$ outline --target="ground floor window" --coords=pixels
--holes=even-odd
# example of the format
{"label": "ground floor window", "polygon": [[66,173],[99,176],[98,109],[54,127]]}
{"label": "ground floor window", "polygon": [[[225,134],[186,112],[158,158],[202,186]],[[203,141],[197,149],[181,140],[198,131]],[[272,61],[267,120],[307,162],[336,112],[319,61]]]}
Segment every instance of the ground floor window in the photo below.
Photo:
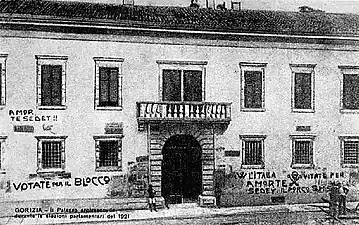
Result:
{"label": "ground floor window", "polygon": [[5,151],[5,141],[7,137],[8,136],[0,136],[0,173],[5,173],[4,159],[5,159],[4,155]]}
{"label": "ground floor window", "polygon": [[98,171],[121,171],[122,169],[122,141],[123,135],[119,134],[117,135],[104,135],[94,136],[95,143],[96,169]]}
{"label": "ground floor window", "polygon": [[341,161],[343,166],[347,167],[348,166],[359,166],[359,136],[357,137],[340,137],[341,143],[341,151],[342,159]]}
{"label": "ground floor window", "polygon": [[68,136],[37,136],[38,142],[37,150],[38,156],[38,172],[57,172],[65,170],[65,140]]}
{"label": "ground floor window", "polygon": [[242,167],[255,168],[264,168],[264,139],[267,137],[263,135],[241,135],[240,138],[241,138],[242,152]]}
{"label": "ground floor window", "polygon": [[310,167],[310,168],[314,166],[313,157],[314,140],[314,136],[308,135],[293,135],[292,137],[291,135],[292,143],[292,167]]}

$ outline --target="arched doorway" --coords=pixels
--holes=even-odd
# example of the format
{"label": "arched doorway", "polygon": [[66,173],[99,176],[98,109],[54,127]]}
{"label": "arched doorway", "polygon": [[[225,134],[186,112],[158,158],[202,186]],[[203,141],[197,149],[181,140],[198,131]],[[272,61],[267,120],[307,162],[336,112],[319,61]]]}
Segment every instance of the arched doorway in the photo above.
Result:
{"label": "arched doorway", "polygon": [[202,152],[200,144],[193,136],[187,135],[174,135],[167,140],[164,145],[162,151],[163,156],[162,167],[162,194],[171,200],[171,196],[178,197],[182,197],[186,201],[192,201],[197,200],[202,190],[202,162],[201,158]]}

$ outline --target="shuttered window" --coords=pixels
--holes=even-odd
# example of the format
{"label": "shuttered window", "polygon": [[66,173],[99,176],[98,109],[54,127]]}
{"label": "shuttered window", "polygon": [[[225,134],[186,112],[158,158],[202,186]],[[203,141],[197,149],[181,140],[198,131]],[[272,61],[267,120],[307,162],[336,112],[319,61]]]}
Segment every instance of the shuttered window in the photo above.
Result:
{"label": "shuttered window", "polygon": [[260,71],[244,71],[244,107],[247,108],[262,108],[262,90],[263,86],[262,79],[262,72]]}
{"label": "shuttered window", "polygon": [[346,164],[358,164],[359,162],[358,157],[359,159],[359,140],[344,140],[343,147],[343,163]]}
{"label": "shuttered window", "polygon": [[115,67],[100,67],[99,70],[99,106],[118,106],[119,92],[119,69]]}
{"label": "shuttered window", "polygon": [[311,140],[294,140],[294,150],[293,163],[296,164],[312,164],[313,145]]}
{"label": "shuttered window", "polygon": [[60,106],[62,101],[62,66],[60,65],[42,65],[41,68],[41,105],[44,106]]}
{"label": "shuttered window", "polygon": [[202,71],[196,70],[185,70],[167,69],[163,69],[162,74],[162,97],[163,101],[202,101],[203,97],[202,91],[203,93],[202,86],[203,82],[202,77]]}
{"label": "shuttered window", "polygon": [[[3,105],[2,99],[3,85],[3,81],[2,80],[4,79],[1,79],[2,68],[2,64],[0,64],[0,105]],[[1,166],[0,168],[1,170]]]}
{"label": "shuttered window", "polygon": [[244,143],[244,165],[261,165],[263,164],[262,155],[262,141],[260,140],[245,140]]}
{"label": "shuttered window", "polygon": [[312,109],[312,77],[311,73],[295,73],[294,78],[294,108],[297,109]]}
{"label": "shuttered window", "polygon": [[42,168],[45,169],[61,168],[62,166],[62,149],[61,142],[59,141],[45,141],[43,142],[42,143]]}
{"label": "shuttered window", "polygon": [[352,110],[353,109],[359,109],[359,75],[357,74],[344,74],[343,77],[343,108]]}
{"label": "shuttered window", "polygon": [[3,159],[2,156],[2,144],[0,141],[0,170],[1,170],[3,165],[2,164]]}

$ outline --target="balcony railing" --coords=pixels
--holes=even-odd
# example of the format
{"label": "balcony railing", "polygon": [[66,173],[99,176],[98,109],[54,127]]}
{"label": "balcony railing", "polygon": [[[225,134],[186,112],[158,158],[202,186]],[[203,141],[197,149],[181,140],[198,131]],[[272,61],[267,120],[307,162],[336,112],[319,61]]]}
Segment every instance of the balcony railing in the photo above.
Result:
{"label": "balcony railing", "polygon": [[231,103],[221,103],[199,102],[137,102],[137,118],[139,122],[154,121],[184,121],[217,122],[229,122],[231,118]]}

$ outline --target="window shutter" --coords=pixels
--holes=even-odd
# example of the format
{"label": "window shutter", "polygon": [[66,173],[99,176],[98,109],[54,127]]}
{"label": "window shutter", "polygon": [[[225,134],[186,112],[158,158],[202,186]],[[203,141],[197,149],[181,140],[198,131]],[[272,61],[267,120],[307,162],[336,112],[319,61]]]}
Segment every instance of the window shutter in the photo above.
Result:
{"label": "window shutter", "polygon": [[311,73],[296,73],[295,76],[295,80],[294,107],[297,109],[311,109],[312,107],[312,98],[311,94],[312,90]]}
{"label": "window shutter", "polygon": [[119,97],[118,88],[119,84],[118,75],[118,68],[110,68],[109,71],[110,71],[109,82],[109,104],[112,106],[118,106],[118,95]]}
{"label": "window shutter", "polygon": [[62,66],[60,65],[53,65],[52,68],[52,105],[54,105],[58,106],[62,105]]}
{"label": "window shutter", "polygon": [[100,81],[99,90],[100,95],[99,98],[100,102],[100,106],[107,106],[107,104],[109,97],[109,87],[108,89],[109,83],[109,75],[108,68],[104,68],[102,66],[99,70],[100,75],[99,80]]}
{"label": "window shutter", "polygon": [[2,93],[4,86],[3,88],[2,79],[2,65],[0,62],[0,105],[4,104],[3,103],[2,98]]}
{"label": "window shutter", "polygon": [[162,95],[163,101],[181,101],[181,71],[179,70],[169,70],[165,69],[162,74],[163,78],[163,91]]}
{"label": "window shutter", "polygon": [[359,75],[355,74],[344,74],[343,79],[343,105],[344,109],[359,109]]}
{"label": "window shutter", "polygon": [[244,88],[244,104],[245,108],[262,108],[262,72],[258,71],[245,71],[244,74],[245,83]]}
{"label": "window shutter", "polygon": [[50,65],[42,65],[41,68],[41,105],[46,106],[52,105],[51,104],[51,70]]}
{"label": "window shutter", "polygon": [[202,71],[191,70],[188,70],[184,71],[184,101],[202,101]]}

